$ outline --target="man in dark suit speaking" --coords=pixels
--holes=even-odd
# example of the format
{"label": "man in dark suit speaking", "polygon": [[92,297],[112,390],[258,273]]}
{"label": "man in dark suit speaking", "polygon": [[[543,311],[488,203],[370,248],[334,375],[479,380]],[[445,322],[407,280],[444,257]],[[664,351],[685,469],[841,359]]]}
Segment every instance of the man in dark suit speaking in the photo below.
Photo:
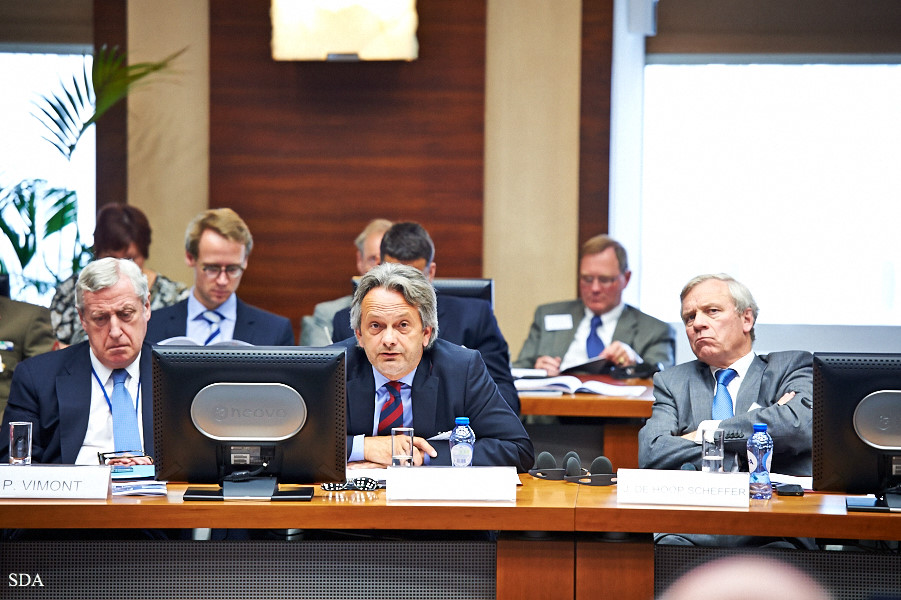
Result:
{"label": "man in dark suit speaking", "polygon": [[623,302],[622,295],[631,278],[626,251],[622,245],[606,235],[598,235],[585,242],[580,251],[579,274],[579,299],[546,304],[538,307],[527,338],[514,364],[515,367],[545,369],[550,377],[599,357],[608,360],[616,366],[624,367],[643,362],[668,367],[675,363],[675,334],[669,325]]}
{"label": "man in dark suit speaking", "polygon": [[450,465],[448,443],[428,439],[453,429],[455,417],[469,417],[476,439],[473,455],[473,465],[510,465],[523,472],[533,465],[534,452],[531,442],[520,421],[501,396],[479,353],[436,338],[439,330],[435,294],[431,284],[419,270],[400,264],[382,263],[363,276],[354,295],[350,314],[356,337],[339,343],[346,348],[348,462],[369,466],[391,464],[390,427],[413,426],[415,433],[414,464]]}
{"label": "man in dark suit speaking", "polygon": [[[147,282],[139,267],[130,260],[109,257],[89,263],[80,273],[76,286],[76,307],[88,340],[60,350],[29,358],[18,365],[13,376],[8,405],[4,414],[2,430],[7,432],[11,421],[28,421],[33,423],[32,457],[35,463],[99,464],[98,453],[125,451],[153,455],[151,347],[143,343],[151,310]],[[7,462],[8,444],[0,444],[0,462]],[[150,462],[144,456],[124,462]]]}
{"label": "man in dark suit speaking", "polygon": [[[515,413],[519,413],[519,398],[513,383],[508,345],[500,330],[492,310],[488,302],[480,299],[459,297],[438,293],[437,315],[441,326],[439,337],[455,344],[479,351],[490,375],[497,385],[501,394]],[[419,223],[404,222],[395,224],[384,233],[380,248],[381,262],[400,263],[419,269],[430,281],[435,277],[436,269],[434,243],[426,230]],[[350,325],[350,309],[346,308],[335,315],[333,322],[333,341],[338,342],[354,335]]]}
{"label": "man in dark suit speaking", "polygon": [[170,338],[187,336],[200,346],[237,339],[255,345],[294,345],[294,334],[290,321],[286,318],[249,305],[238,298],[236,292],[248,263],[248,258],[253,246],[253,239],[245,222],[231,208],[209,209],[196,216],[188,226],[185,239],[186,262],[194,271],[194,286],[189,297],[181,302],[157,311],[148,326],[147,341],[153,345]]}

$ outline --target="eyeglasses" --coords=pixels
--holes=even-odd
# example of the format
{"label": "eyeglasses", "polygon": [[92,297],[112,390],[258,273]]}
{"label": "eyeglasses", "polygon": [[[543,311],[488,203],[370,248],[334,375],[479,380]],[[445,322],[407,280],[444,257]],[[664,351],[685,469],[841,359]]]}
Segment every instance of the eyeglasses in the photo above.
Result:
{"label": "eyeglasses", "polygon": [[213,265],[203,264],[201,269],[205,276],[210,279],[216,279],[224,271],[230,279],[235,279],[241,276],[244,270],[242,266],[236,264],[228,265]]}
{"label": "eyeglasses", "polygon": [[621,275],[613,277],[603,276],[598,276],[582,275],[580,278],[581,283],[587,285],[592,285],[596,282],[602,286],[609,286],[615,283],[620,279]]}
{"label": "eyeglasses", "polygon": [[149,459],[150,463],[153,464],[153,459],[142,451],[117,451],[102,453],[98,451],[98,460],[100,465],[107,465],[116,460],[128,458],[144,458]]}
{"label": "eyeglasses", "polygon": [[371,491],[385,487],[385,483],[368,477],[362,477],[349,480],[339,483],[325,483],[321,484],[321,488],[325,491],[343,491],[348,490],[367,491]]}

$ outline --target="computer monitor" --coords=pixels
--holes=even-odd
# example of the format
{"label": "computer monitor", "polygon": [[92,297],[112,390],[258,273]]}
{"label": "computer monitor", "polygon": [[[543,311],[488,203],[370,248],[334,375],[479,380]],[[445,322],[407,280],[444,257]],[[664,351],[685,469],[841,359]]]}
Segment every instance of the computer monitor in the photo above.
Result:
{"label": "computer monitor", "polygon": [[[286,491],[278,492],[278,483],[310,483],[344,481],[346,465],[345,374],[345,350],[329,348],[236,346],[232,347],[156,346],[153,350],[153,397],[156,476],[159,480],[220,484],[223,490],[212,492],[213,497],[285,497]],[[195,490],[185,495],[186,499],[205,498],[212,493]],[[312,494],[312,488],[305,488],[300,495]]]}
{"label": "computer monitor", "polygon": [[[492,309],[494,308],[494,283],[493,279],[487,278],[436,278],[431,282],[437,293],[451,295],[461,297],[467,297],[480,299],[488,301]],[[352,280],[353,289],[356,290],[357,284],[357,278]]]}
{"label": "computer monitor", "polygon": [[[893,495],[898,493],[897,487],[901,482],[901,354],[819,353],[815,353],[813,370],[813,489],[820,490],[883,495],[894,487]],[[886,499],[898,500],[890,494]]]}

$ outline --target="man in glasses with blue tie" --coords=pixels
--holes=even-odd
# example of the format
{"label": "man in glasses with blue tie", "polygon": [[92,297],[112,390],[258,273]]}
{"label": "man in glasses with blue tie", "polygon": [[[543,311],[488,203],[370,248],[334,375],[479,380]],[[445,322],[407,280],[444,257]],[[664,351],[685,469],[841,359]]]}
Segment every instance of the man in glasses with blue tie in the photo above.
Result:
{"label": "man in glasses with blue tie", "polygon": [[[690,345],[697,359],[654,375],[654,403],[652,415],[639,433],[639,464],[641,468],[679,469],[687,463],[701,469],[701,431],[718,428],[748,438],[753,432],[753,423],[765,423],[774,440],[772,471],[792,475],[811,475],[812,405],[812,354],[801,351],[776,352],[758,356],[752,349],[758,307],[747,287],[724,273],[696,276],[686,284],[681,293],[681,315]],[[727,447],[724,468],[728,472],[745,453],[730,451]]]}
{"label": "man in glasses with blue tie", "polygon": [[228,208],[206,210],[196,216],[188,226],[185,238],[186,262],[194,271],[194,285],[188,298],[176,304],[157,311],[149,324],[147,338],[152,345],[174,338],[189,338],[199,345],[212,345],[236,340],[250,344],[277,346],[294,345],[294,333],[289,319],[249,305],[238,298],[236,292],[248,263],[248,258],[253,246],[253,240],[247,225],[236,212]]}
{"label": "man in glasses with blue tie", "polygon": [[[76,284],[76,307],[88,340],[65,349],[36,356],[19,364],[13,377],[8,405],[3,417],[2,431],[8,431],[10,421],[28,421],[33,423],[32,458],[34,463],[97,464],[102,461],[120,464],[149,464],[153,451],[152,418],[151,347],[143,342],[151,312],[147,280],[133,261],[109,257],[92,262],[81,271]],[[6,462],[8,447],[0,443],[0,462]]]}
{"label": "man in glasses with blue tie", "polygon": [[668,367],[674,364],[675,334],[669,325],[623,302],[623,293],[631,278],[626,250],[620,243],[606,235],[598,235],[585,242],[581,248],[578,275],[579,299],[543,304],[537,308],[527,337],[513,367],[544,369],[549,376],[556,376],[569,368],[578,373],[593,372],[587,363],[600,358],[606,364],[621,368],[646,363],[656,371],[657,365]]}

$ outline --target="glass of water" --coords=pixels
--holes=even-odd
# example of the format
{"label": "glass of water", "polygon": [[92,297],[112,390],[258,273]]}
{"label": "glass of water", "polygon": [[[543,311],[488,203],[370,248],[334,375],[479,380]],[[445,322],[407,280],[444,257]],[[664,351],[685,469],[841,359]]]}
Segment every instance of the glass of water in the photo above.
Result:
{"label": "glass of water", "polygon": [[724,452],[724,429],[707,429],[702,432],[702,466],[701,470],[704,472],[723,472]]}

